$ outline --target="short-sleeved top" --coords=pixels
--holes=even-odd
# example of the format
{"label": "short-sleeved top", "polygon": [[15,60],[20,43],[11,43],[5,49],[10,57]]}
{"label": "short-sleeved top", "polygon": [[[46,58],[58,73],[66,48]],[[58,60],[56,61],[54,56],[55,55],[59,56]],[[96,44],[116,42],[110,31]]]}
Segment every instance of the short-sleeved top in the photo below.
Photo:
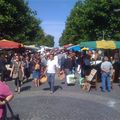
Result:
{"label": "short-sleeved top", "polygon": [[55,70],[56,66],[57,66],[55,61],[53,60],[48,60],[47,63],[47,73],[55,73]]}
{"label": "short-sleeved top", "polygon": [[[0,100],[3,100],[8,96],[13,94],[9,88],[8,85],[7,85],[3,82],[0,81]],[[4,110],[4,106],[2,104],[0,107],[0,119],[2,117]]]}
{"label": "short-sleeved top", "polygon": [[112,62],[106,61],[101,64],[101,69],[105,71],[107,73],[111,72],[111,70],[113,67],[111,63]]}

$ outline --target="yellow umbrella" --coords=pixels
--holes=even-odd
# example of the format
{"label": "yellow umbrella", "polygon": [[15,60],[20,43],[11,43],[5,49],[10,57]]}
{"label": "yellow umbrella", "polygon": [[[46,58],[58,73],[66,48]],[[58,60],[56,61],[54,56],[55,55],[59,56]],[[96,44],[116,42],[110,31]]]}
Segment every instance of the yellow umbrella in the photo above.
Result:
{"label": "yellow umbrella", "polygon": [[85,47],[80,50],[85,51],[89,50],[90,49]]}

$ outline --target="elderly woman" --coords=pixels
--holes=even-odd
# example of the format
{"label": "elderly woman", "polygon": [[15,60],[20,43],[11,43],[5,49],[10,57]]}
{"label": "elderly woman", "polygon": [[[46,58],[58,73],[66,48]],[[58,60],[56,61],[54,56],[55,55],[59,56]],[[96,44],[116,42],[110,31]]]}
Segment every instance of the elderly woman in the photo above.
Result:
{"label": "elderly woman", "polygon": [[8,101],[12,100],[13,96],[13,94],[9,88],[4,82],[0,81],[0,120],[4,120],[5,114],[5,106],[6,102],[10,102]]}

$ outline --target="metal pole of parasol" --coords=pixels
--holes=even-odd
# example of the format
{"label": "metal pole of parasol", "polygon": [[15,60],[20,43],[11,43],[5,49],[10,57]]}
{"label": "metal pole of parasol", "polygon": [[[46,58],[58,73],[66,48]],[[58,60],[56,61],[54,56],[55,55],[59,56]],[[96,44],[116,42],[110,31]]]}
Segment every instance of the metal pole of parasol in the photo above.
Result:
{"label": "metal pole of parasol", "polygon": [[[113,11],[117,13],[119,13],[120,11],[120,9],[114,9]],[[119,53],[120,55],[120,51],[119,49]]]}
{"label": "metal pole of parasol", "polygon": [[120,12],[120,9],[115,9],[112,11],[116,12]]}
{"label": "metal pole of parasol", "polygon": [[103,41],[105,37],[105,32],[103,30]]}

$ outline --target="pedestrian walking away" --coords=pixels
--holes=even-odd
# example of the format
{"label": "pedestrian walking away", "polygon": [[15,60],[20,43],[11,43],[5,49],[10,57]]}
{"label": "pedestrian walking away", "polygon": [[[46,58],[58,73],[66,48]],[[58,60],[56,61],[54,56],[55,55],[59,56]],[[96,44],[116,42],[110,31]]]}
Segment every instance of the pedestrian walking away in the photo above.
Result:
{"label": "pedestrian walking away", "polygon": [[[102,90],[104,93],[107,88],[108,92],[112,91],[111,90],[111,83],[110,79],[111,75],[111,70],[112,72],[113,67],[111,63],[111,62],[108,61],[108,57],[105,56],[104,59],[104,61],[101,65],[102,77],[101,75],[102,79],[101,77],[102,83]],[[106,84],[107,82],[107,86]]]}

